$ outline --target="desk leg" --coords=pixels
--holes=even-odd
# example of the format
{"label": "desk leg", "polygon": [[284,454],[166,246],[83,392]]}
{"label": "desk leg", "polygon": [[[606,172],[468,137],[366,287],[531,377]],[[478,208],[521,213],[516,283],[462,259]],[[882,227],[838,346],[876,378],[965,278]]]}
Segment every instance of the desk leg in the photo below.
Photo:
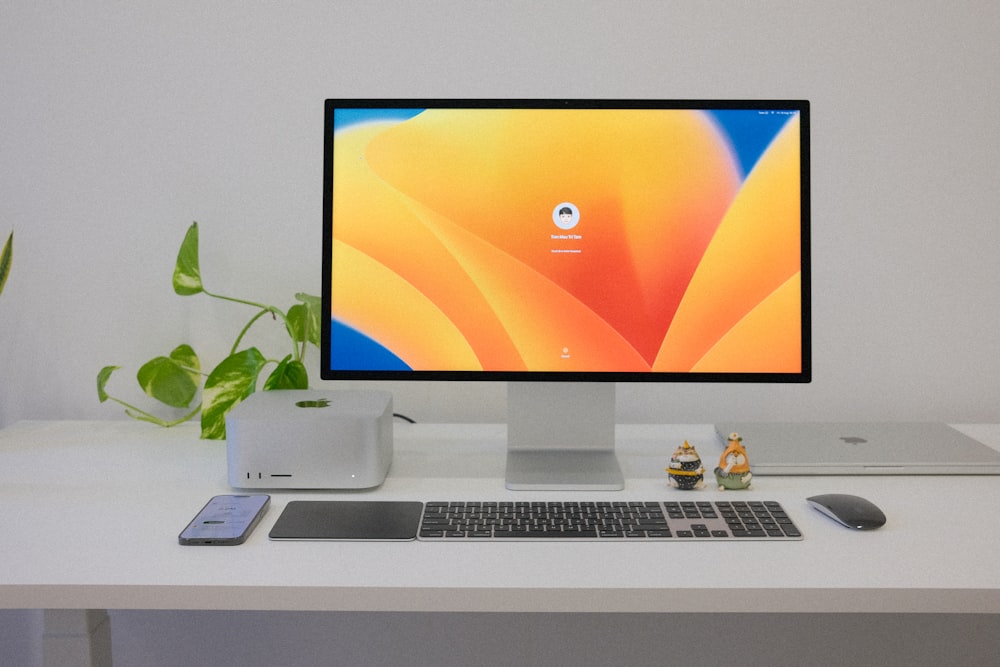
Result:
{"label": "desk leg", "polygon": [[43,659],[44,667],[111,667],[112,663],[110,618],[105,610],[44,610]]}

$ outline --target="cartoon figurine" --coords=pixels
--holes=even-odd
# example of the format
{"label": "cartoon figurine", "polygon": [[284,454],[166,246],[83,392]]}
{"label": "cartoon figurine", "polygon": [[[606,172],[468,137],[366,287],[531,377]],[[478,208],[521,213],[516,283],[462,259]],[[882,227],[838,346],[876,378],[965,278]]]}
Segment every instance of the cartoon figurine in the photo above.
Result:
{"label": "cartoon figurine", "polygon": [[734,490],[751,488],[752,475],[746,451],[742,444],[742,438],[735,432],[730,434],[727,446],[720,458],[719,465],[714,471],[720,492],[729,489]]}
{"label": "cartoon figurine", "polygon": [[686,441],[672,455],[669,465],[666,469],[668,473],[668,484],[682,490],[689,490],[704,487],[704,470],[700,457],[694,447]]}

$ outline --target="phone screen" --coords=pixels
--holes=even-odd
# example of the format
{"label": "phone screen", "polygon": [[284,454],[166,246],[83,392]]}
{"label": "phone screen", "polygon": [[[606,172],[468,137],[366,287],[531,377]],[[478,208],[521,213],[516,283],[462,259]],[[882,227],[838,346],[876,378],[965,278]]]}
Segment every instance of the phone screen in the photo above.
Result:
{"label": "phone screen", "polygon": [[183,545],[236,545],[244,542],[266,512],[271,498],[267,495],[220,495],[212,498],[188,525],[179,536],[179,543]]}

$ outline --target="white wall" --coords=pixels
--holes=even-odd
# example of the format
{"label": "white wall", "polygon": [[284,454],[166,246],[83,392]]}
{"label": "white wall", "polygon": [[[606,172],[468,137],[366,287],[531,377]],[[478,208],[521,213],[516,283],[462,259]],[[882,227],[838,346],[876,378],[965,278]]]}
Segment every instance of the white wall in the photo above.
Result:
{"label": "white wall", "polygon": [[[626,421],[708,421],[725,418],[1000,420],[1000,348],[995,226],[1000,205],[1000,131],[997,126],[1000,4],[981,2],[412,2],[384,1],[252,4],[224,2],[93,3],[13,2],[0,9],[0,236],[16,229],[14,269],[0,302],[0,425],[24,418],[119,418],[117,407],[96,403],[96,370],[112,362],[125,367],[111,384],[116,393],[135,398],[132,375],[141,363],[187,339],[209,360],[217,360],[242,322],[241,310],[172,294],[170,278],[176,250],[190,221],[201,221],[204,278],[215,291],[290,305],[294,291],[319,292],[322,99],[328,96],[804,97],[813,103],[814,381],[811,386],[621,386],[619,416]],[[398,408],[424,420],[502,419],[504,392],[498,385],[396,386]]]}
{"label": "white wall", "polygon": [[[130,3],[10,0],[0,8],[0,238],[15,229],[14,270],[0,299],[0,426],[25,418],[120,418],[118,408],[96,403],[95,374],[106,363],[126,366],[111,386],[118,394],[135,397],[131,376],[142,362],[187,340],[207,359],[218,359],[244,315],[236,308],[173,296],[170,279],[176,248],[192,219],[201,222],[203,272],[210,289],[287,305],[295,291],[319,292],[322,100],[327,96],[694,97],[808,98],[813,108],[814,382],[808,386],[620,386],[619,418],[629,421],[710,421],[727,418],[1000,421],[1000,276],[996,259],[1000,180],[1000,39],[1000,5],[991,0],[886,2],[458,2],[386,0],[259,3],[185,1]],[[496,385],[396,386],[396,408],[422,420],[499,420],[504,414],[504,387]]]}

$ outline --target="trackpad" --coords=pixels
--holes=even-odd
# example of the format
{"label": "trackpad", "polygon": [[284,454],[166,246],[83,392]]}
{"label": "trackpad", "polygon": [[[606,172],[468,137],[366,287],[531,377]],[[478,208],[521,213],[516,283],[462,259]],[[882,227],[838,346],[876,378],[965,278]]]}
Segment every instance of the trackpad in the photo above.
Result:
{"label": "trackpad", "polygon": [[285,507],[269,534],[270,540],[376,540],[389,541],[415,540],[424,503],[412,501],[291,501]]}

